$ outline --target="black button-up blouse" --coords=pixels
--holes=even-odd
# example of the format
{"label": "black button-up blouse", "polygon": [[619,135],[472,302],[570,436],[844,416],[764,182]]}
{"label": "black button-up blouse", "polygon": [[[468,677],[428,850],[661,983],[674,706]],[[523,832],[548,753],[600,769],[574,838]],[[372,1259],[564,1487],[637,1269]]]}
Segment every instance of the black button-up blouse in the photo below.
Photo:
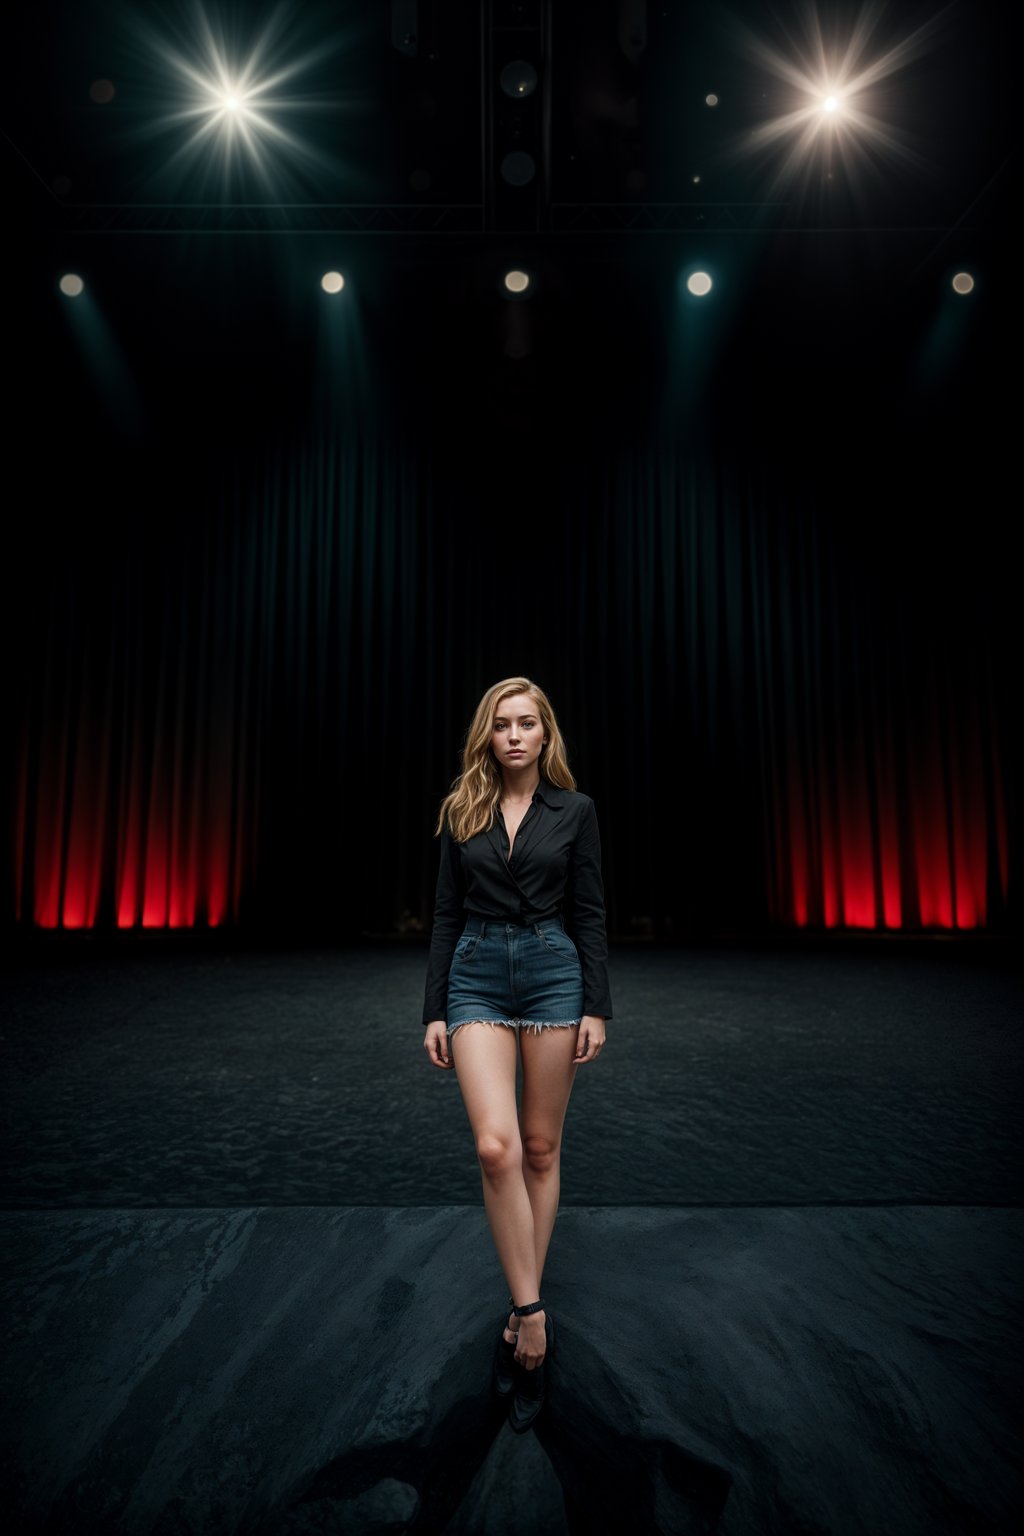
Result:
{"label": "black button-up blouse", "polygon": [[447,825],[442,830],[434,915],[424,999],[423,1024],[446,1019],[448,975],[453,955],[468,913],[487,919],[537,922],[560,915],[580,954],[584,986],[583,1014],[611,1018],[611,1003],[607,971],[607,940],[600,840],[595,804],[589,795],[553,785],[542,778],[516,833],[510,860],[508,833],[499,806],[495,824],[460,844],[451,835]]}

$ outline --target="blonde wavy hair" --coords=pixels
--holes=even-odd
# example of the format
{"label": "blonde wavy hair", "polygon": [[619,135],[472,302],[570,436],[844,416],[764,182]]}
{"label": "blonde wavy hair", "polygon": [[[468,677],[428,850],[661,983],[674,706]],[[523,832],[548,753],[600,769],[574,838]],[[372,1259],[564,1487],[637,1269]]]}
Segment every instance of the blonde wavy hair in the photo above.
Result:
{"label": "blonde wavy hair", "polygon": [[486,690],[478,704],[466,733],[461,753],[462,769],[441,804],[434,835],[440,835],[447,819],[451,837],[460,843],[493,825],[496,819],[496,808],[503,789],[501,770],[491,750],[493,723],[500,703],[506,698],[524,693],[534,701],[545,739],[538,765],[541,779],[568,790],[576,789],[576,781],[568,766],[565,744],[550,701],[544,690],[526,676],[504,678]]}

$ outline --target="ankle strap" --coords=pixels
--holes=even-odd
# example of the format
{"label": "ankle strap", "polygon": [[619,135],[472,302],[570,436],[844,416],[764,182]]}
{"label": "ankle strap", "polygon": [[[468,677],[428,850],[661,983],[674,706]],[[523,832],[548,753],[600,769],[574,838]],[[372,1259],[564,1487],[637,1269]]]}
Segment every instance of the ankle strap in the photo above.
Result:
{"label": "ankle strap", "polygon": [[520,1317],[534,1313],[544,1308],[544,1303],[542,1298],[534,1302],[522,1307],[518,1307],[513,1304],[512,1310]]}

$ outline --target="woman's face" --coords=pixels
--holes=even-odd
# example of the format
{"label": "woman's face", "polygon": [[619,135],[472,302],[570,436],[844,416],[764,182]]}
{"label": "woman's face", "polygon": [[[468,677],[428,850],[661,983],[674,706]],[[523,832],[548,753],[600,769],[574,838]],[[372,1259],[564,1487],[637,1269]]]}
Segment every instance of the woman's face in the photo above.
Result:
{"label": "woman's face", "polygon": [[519,694],[500,699],[494,714],[491,743],[496,761],[503,769],[517,771],[529,768],[540,759],[544,734],[540,717],[534,702],[528,694]]}

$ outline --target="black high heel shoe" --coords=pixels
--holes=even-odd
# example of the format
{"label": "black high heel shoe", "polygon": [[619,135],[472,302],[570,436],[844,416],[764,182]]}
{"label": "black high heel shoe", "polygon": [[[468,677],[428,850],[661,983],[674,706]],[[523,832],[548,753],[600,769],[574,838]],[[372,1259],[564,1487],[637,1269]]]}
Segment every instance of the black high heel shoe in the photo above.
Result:
{"label": "black high heel shoe", "polygon": [[[517,1341],[508,1342],[504,1337],[504,1328],[508,1326],[506,1321],[498,1338],[494,1355],[492,1379],[494,1392],[499,1398],[506,1398],[512,1393],[515,1382],[515,1364],[514,1357],[517,1346]],[[508,1300],[510,1310],[514,1310],[514,1301],[510,1294]]]}
{"label": "black high heel shoe", "polygon": [[[547,1367],[553,1355],[555,1336],[553,1319],[547,1312],[545,1317],[546,1353],[541,1363],[531,1370],[516,1365],[514,1386],[507,1420],[515,1433],[523,1433],[531,1427],[540,1412],[546,1397],[547,1377]],[[524,1307],[512,1309],[521,1317],[545,1308],[541,1299]]]}

